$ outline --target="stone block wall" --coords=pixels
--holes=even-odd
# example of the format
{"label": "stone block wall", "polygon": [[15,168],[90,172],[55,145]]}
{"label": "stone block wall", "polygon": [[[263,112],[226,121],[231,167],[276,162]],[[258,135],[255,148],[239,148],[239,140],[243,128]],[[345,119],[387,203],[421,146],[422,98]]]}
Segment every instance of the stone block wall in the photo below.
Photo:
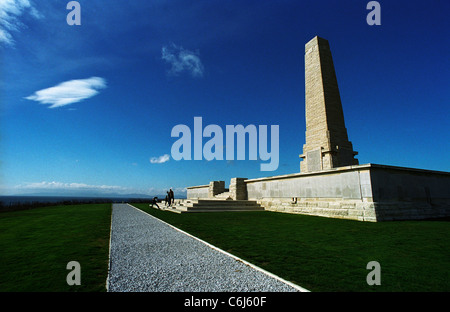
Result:
{"label": "stone block wall", "polygon": [[226,191],[225,186],[225,181],[211,181],[209,185],[209,198],[213,198],[214,196],[224,192]]}
{"label": "stone block wall", "polygon": [[201,185],[199,186],[195,186],[187,187],[187,199],[205,199],[209,198],[209,185]]}
{"label": "stone block wall", "polygon": [[[255,200],[267,210],[272,211],[365,221],[372,221],[407,220],[450,217],[450,173],[435,171],[370,164],[366,165],[349,166],[314,172],[293,174],[254,179],[236,178],[231,179],[229,190],[230,197],[235,200]],[[213,197],[225,190],[223,181],[213,181],[208,185],[195,186],[187,188],[187,199],[204,199]]]}
{"label": "stone block wall", "polygon": [[267,210],[270,211],[301,214],[324,217],[365,221],[376,222],[377,218],[375,210],[375,204],[372,202],[366,202],[359,200],[339,200],[335,198],[326,199],[324,198],[320,198],[304,200],[295,197],[290,199],[282,198],[266,198],[257,200],[257,202]]}
{"label": "stone block wall", "polygon": [[280,212],[295,213],[327,217],[367,221],[411,220],[418,219],[450,217],[450,173],[426,170],[368,164],[363,165],[343,167],[314,173],[296,174],[256,179],[246,180],[248,199],[255,200],[267,210]]}
{"label": "stone block wall", "polygon": [[232,178],[230,183],[229,190],[231,198],[235,200],[244,200],[248,199],[247,196],[247,187],[245,182],[246,178]]}

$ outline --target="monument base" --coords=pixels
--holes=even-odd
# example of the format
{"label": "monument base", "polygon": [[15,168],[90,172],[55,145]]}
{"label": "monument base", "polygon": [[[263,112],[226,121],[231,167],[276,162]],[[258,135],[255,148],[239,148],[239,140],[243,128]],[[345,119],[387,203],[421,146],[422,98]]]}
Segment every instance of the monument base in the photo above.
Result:
{"label": "monument base", "polygon": [[292,201],[283,199],[263,199],[256,202],[266,209],[265,210],[278,212],[293,213],[324,217],[374,222],[400,220],[417,220],[449,217],[448,208],[441,208],[428,204],[421,203],[393,202],[367,202],[344,200],[337,200],[333,199],[327,200],[307,200],[294,203]]}
{"label": "monument base", "polygon": [[[318,216],[366,221],[408,220],[450,217],[450,173],[445,172],[370,164],[331,169],[310,173],[301,173],[254,179],[239,179],[245,183],[239,184],[241,194],[245,192],[248,200],[255,201],[267,210],[272,211],[303,214]],[[188,188],[188,198],[206,198],[209,193],[207,189],[208,185]]]}

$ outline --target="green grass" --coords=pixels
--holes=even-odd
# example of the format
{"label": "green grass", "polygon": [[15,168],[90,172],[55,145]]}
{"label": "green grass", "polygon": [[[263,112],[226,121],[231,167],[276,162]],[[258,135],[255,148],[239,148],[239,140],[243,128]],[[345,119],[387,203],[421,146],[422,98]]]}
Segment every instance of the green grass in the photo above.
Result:
{"label": "green grass", "polygon": [[[165,221],[263,268],[312,291],[450,291],[450,245],[448,239],[450,223],[442,221],[414,221],[371,223],[268,212],[248,212],[184,214],[180,215],[148,208],[148,204],[135,204],[140,208]],[[104,291],[107,274],[111,204],[92,204],[49,207],[0,214],[0,291]],[[66,282],[67,271],[66,266],[69,261],[78,261],[81,266],[81,286],[69,286]],[[367,263],[374,260],[381,264],[381,286],[367,286],[366,277],[369,272],[366,268]]]}
{"label": "green grass", "polygon": [[[104,291],[107,276],[111,211],[111,204],[93,204],[91,205],[71,205],[40,208],[32,210],[0,213],[0,291]],[[79,261],[81,268],[81,285],[68,286],[66,278],[70,271],[65,268],[69,261]]]}
{"label": "green grass", "polygon": [[[372,223],[270,212],[226,212],[187,214],[177,214],[148,208],[148,204],[134,204],[139,208],[218,247],[312,291],[450,291],[450,244],[448,238],[450,223],[443,221],[411,221]],[[366,281],[366,276],[370,271],[365,268],[369,261],[379,261],[381,268],[381,286],[369,286]]]}

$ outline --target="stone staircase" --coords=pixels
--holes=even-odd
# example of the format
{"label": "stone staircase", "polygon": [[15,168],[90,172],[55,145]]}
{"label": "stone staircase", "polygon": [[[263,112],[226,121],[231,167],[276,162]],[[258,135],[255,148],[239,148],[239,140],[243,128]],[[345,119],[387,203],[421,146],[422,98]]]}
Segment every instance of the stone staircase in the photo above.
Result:
{"label": "stone staircase", "polygon": [[262,211],[265,209],[259,205],[256,201],[242,200],[232,200],[231,198],[227,199],[229,195],[223,193],[218,195],[213,199],[192,199],[176,200],[174,205],[171,207],[165,207],[165,209],[163,210],[179,213],[206,212],[214,212],[237,211]]}

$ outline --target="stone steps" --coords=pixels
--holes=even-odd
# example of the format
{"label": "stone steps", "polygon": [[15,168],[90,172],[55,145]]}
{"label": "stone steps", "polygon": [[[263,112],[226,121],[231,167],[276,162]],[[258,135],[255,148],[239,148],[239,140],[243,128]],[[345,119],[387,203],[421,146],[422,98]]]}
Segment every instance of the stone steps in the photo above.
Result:
{"label": "stone steps", "polygon": [[259,205],[256,201],[240,200],[229,200],[216,198],[214,199],[191,199],[179,201],[171,207],[166,207],[165,210],[174,212],[179,213],[202,212],[213,212],[236,211],[262,211],[265,209]]}

